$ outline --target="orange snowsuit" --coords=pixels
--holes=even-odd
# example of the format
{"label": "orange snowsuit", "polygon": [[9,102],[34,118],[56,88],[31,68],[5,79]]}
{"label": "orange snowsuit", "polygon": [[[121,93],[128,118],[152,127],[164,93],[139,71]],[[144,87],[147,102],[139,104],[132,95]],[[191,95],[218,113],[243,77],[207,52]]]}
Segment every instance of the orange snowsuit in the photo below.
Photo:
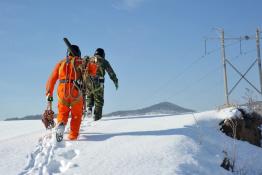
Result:
{"label": "orange snowsuit", "polygon": [[79,79],[81,75],[81,71],[78,69],[81,64],[80,58],[76,57],[69,56],[67,61],[66,58],[60,61],[55,67],[46,85],[46,95],[53,96],[53,91],[57,80],[59,80],[59,84],[57,89],[58,101],[58,111],[57,122],[59,123],[63,122],[65,126],[67,123],[70,111],[71,111],[71,117],[70,128],[69,139],[76,139],[78,136],[81,122],[82,118],[83,100],[82,93],[81,95],[81,90],[77,88],[73,81]]}

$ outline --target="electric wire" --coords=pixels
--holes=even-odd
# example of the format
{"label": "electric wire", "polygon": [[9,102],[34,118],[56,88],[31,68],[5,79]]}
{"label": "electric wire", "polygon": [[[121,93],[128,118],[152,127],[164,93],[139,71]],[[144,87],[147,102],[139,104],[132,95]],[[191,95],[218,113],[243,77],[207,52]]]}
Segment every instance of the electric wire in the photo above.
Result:
{"label": "electric wire", "polygon": [[[156,96],[159,92],[163,92],[163,89],[165,89],[170,86],[170,82],[176,80],[180,78],[187,73],[198,63],[203,60],[204,60],[204,58],[210,55],[219,51],[220,51],[221,48],[219,47],[217,48],[207,52],[201,56],[197,57],[188,65],[180,72],[182,73],[180,73],[175,76],[170,78],[164,83],[151,93],[150,93],[149,97],[142,101],[145,103],[149,100]],[[232,46],[238,43],[238,41],[236,41],[229,44],[225,45],[225,48]]]}
{"label": "electric wire", "polygon": [[[214,68],[213,68],[206,73],[198,79],[193,82],[193,83],[186,86],[186,88],[184,88],[173,93],[171,94],[174,94],[170,96],[165,100],[169,100],[171,99],[176,95],[180,95],[192,88],[193,88],[192,84],[197,85],[195,84],[199,84],[202,81],[206,79],[208,77],[216,72],[219,72],[217,71],[222,70],[222,66],[219,65]],[[231,60],[233,60],[239,58],[240,55],[244,56],[249,54],[255,51],[257,49],[254,49],[247,51],[238,55],[231,58]],[[217,88],[217,84],[221,82],[222,81],[216,81],[218,82],[214,83],[212,87],[214,87],[215,84]],[[209,87],[208,87],[208,89],[214,89]],[[207,92],[205,91],[204,91],[205,93]]]}

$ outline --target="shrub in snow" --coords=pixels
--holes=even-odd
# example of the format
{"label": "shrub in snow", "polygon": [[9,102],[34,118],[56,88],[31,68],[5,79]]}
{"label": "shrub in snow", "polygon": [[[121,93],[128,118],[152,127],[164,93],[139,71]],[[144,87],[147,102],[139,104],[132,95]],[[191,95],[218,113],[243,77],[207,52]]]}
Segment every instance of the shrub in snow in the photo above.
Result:
{"label": "shrub in snow", "polygon": [[228,155],[226,151],[223,151],[224,155],[225,153],[225,158],[223,160],[222,164],[220,166],[229,171],[233,172],[234,170],[234,160],[231,160]]}
{"label": "shrub in snow", "polygon": [[[239,140],[248,141],[248,142],[257,146],[261,147],[261,141],[262,135],[261,131],[262,119],[261,115],[256,112],[253,112],[249,110],[246,110],[242,108],[237,108],[234,113],[234,115],[230,118],[224,120],[219,123],[220,127],[220,130],[227,135],[233,138],[235,138]],[[236,127],[234,129],[233,125],[234,126]]]}

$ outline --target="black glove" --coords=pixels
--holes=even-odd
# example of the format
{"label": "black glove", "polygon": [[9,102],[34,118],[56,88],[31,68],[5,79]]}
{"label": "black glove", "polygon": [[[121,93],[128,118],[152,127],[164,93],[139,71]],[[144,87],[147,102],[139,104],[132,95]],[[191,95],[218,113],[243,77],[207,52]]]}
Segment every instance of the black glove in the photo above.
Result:
{"label": "black glove", "polygon": [[114,84],[115,84],[116,90],[118,90],[119,86],[118,81],[117,79]]}
{"label": "black glove", "polygon": [[51,96],[47,96],[47,100],[48,102],[52,102],[53,101],[53,97]]}

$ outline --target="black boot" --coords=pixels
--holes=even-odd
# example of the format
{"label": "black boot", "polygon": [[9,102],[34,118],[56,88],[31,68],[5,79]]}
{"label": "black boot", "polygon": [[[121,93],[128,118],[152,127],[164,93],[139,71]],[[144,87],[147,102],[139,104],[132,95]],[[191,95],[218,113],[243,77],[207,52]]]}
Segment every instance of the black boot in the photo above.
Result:
{"label": "black boot", "polygon": [[92,107],[89,107],[87,111],[87,117],[90,118],[92,117]]}
{"label": "black boot", "polygon": [[94,121],[97,121],[101,119],[103,117],[101,116],[94,116]]}
{"label": "black boot", "polygon": [[97,107],[96,105],[94,112],[94,121],[100,120],[102,117],[102,107]]}

